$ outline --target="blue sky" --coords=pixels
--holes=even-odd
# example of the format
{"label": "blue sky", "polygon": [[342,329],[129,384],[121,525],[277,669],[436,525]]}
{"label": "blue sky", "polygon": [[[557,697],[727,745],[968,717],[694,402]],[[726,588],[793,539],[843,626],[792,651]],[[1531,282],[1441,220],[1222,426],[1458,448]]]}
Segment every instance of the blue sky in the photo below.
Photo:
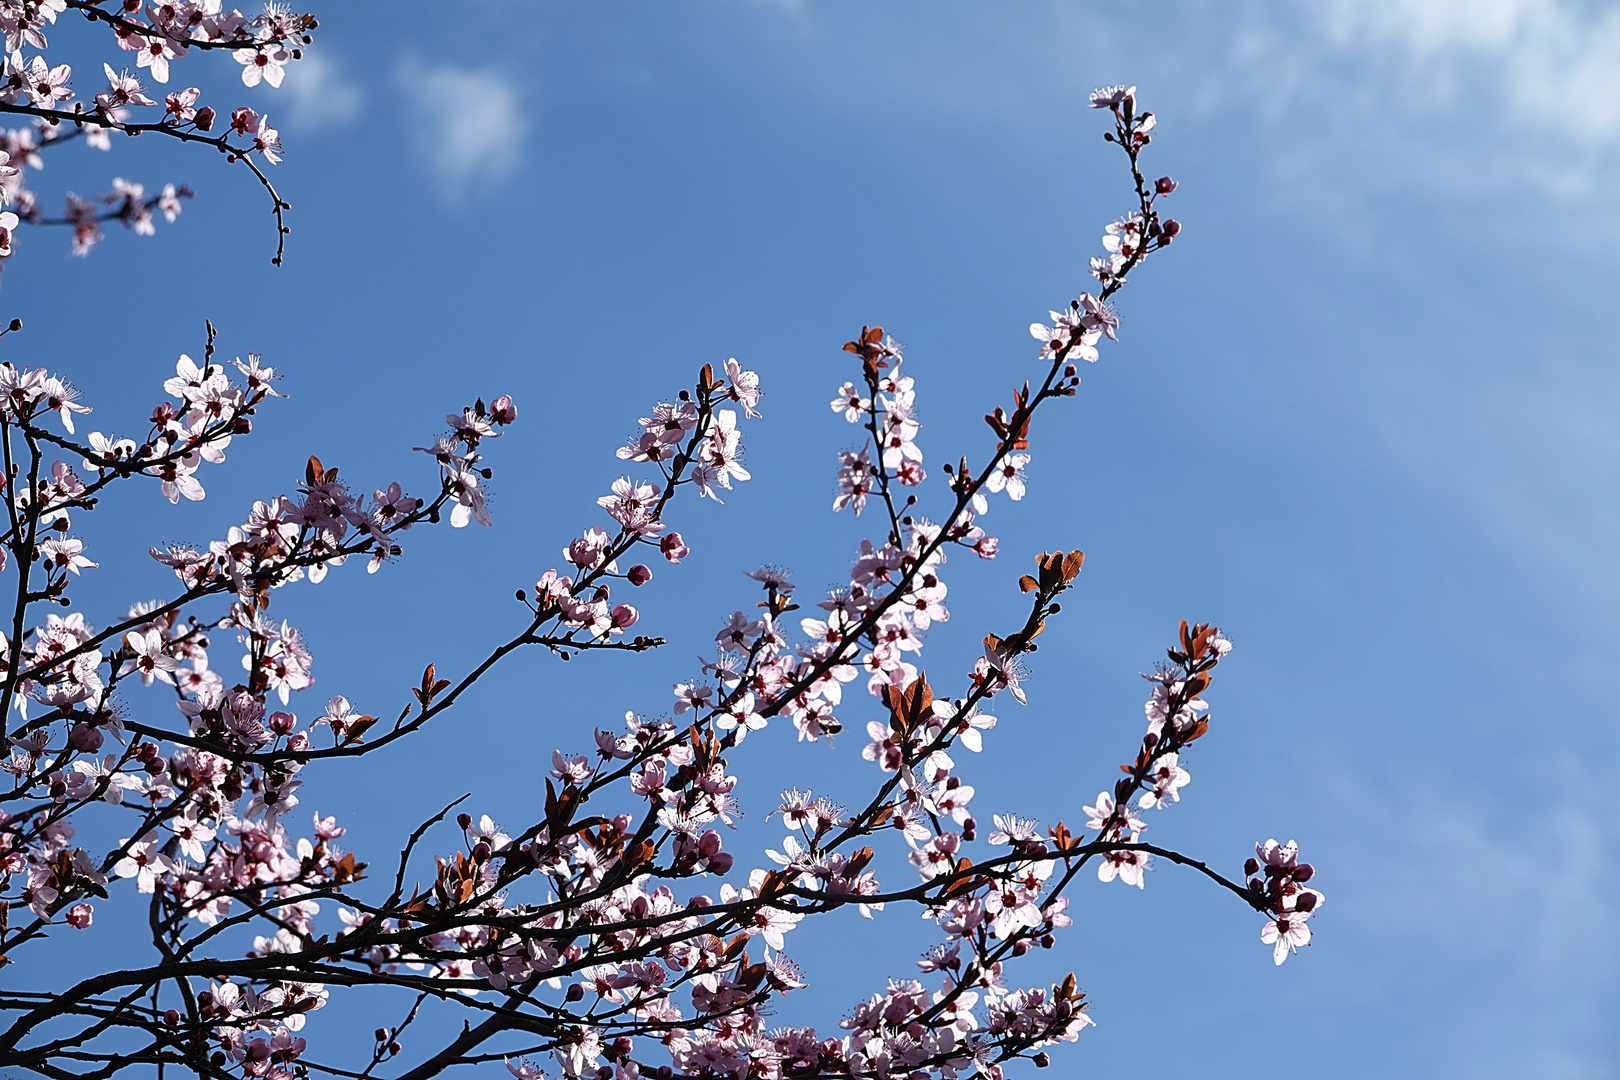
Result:
{"label": "blue sky", "polygon": [[[1058,1056],[1062,1068],[1165,1067],[1235,1078],[1290,1044],[1318,1076],[1609,1078],[1620,1068],[1613,689],[1620,448],[1615,427],[1616,148],[1620,138],[1620,8],[1553,0],[1376,0],[1362,4],[693,2],[587,5],[480,0],[455,6],[390,4],[388,16],[324,10],[318,43],[281,92],[246,95],[281,127],[290,154],[275,176],[294,206],[286,267],[267,265],[273,239],[257,192],[221,164],[138,145],[53,159],[41,188],[98,189],[107,176],[192,182],[199,198],[153,240],[115,234],[86,262],[66,258],[64,237],[34,235],[6,271],[0,314],[28,322],[7,356],[72,374],[106,426],[132,428],[211,316],[227,353],[264,352],[291,392],[210,476],[208,501],[173,509],[150,492],[108,500],[121,522],[82,523],[100,567],[84,583],[94,622],[168,587],[146,544],[219,535],[253,500],[291,489],[311,452],[357,481],[425,483],[409,450],[476,394],[513,393],[522,419],[495,449],[494,528],[410,535],[403,562],[369,578],[355,566],[276,600],[314,644],[317,682],[299,712],[340,692],[374,713],[397,706],[427,660],[455,670],[517,621],[510,594],[552,565],[620,468],[612,452],[647,406],[728,355],[759,371],[767,394],[748,446],[754,479],[726,503],[676,512],[696,555],[636,594],[647,628],[673,643],[656,657],[561,665],[524,655],[411,747],[307,779],[305,806],[344,815],[363,858],[460,793],[508,824],[533,811],[552,746],[579,750],[627,709],[656,713],[729,611],[753,600],[739,571],[778,561],[811,593],[841,578],[862,529],[829,514],[835,453],[851,436],[824,404],[850,371],[837,348],[864,323],[881,323],[908,344],[931,465],[987,446],[979,416],[1033,370],[1027,324],[1076,294],[1103,224],[1127,209],[1119,167],[1082,100],[1094,84],[1132,82],[1161,121],[1151,166],[1182,181],[1170,203],[1184,236],[1136,275],[1121,301],[1122,331],[1055,423],[1035,433],[1031,499],[993,511],[999,561],[951,564],[952,618],[924,653],[936,685],[969,667],[978,638],[1017,617],[1016,578],[1037,550],[1086,549],[1081,587],[1043,640],[1025,710],[1011,705],[971,774],[980,818],[1003,809],[1074,821],[1141,735],[1141,679],[1182,618],[1220,622],[1238,644],[1210,694],[1216,730],[1196,747],[1182,804],[1153,818],[1149,837],[1235,870],[1255,839],[1297,837],[1328,897],[1311,950],[1275,970],[1253,915],[1167,867],[1143,891],[1091,884],[1075,893],[1077,924],[1052,960],[1093,994],[1098,1025]],[[911,913],[802,931],[790,951],[813,979],[782,1019],[828,1027],[925,944]],[[744,853],[781,840],[763,816],[787,782],[856,791],[859,742],[797,747],[784,727],[743,747]]]}

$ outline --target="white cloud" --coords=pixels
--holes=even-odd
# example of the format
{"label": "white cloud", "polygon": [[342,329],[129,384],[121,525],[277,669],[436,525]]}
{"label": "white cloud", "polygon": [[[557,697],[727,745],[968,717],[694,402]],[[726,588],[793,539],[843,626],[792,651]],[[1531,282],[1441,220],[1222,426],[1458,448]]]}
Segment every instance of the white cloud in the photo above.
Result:
{"label": "white cloud", "polygon": [[300,60],[288,66],[284,82],[279,92],[288,98],[288,127],[296,131],[341,126],[358,119],[363,97],[360,87],[344,79],[328,56],[318,52],[309,52]]}
{"label": "white cloud", "polygon": [[520,160],[520,149],[528,124],[514,84],[495,70],[448,66],[422,67],[409,61],[400,66],[400,82],[415,110],[416,144],[442,192],[453,201],[460,201],[474,184],[498,179],[512,172]]}
{"label": "white cloud", "polygon": [[1515,121],[1586,143],[1604,144],[1620,138],[1620,7],[1591,5],[1575,0],[1330,0],[1309,5],[1334,42],[1383,56],[1392,45],[1403,54],[1405,78],[1421,92],[1449,96],[1482,81]]}

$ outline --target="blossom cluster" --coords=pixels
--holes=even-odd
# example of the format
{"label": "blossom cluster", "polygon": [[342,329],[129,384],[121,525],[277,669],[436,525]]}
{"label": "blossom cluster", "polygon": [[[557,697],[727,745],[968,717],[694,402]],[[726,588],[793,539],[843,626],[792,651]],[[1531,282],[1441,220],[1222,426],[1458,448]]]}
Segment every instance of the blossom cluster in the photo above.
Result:
{"label": "blossom cluster", "polygon": [[[1206,693],[1231,641],[1215,626],[1182,624],[1167,663],[1148,676],[1147,731],[1119,781],[1086,809],[1090,837],[999,810],[982,826],[968,764],[1002,725],[994,699],[1028,704],[1031,656],[1085,563],[1080,550],[1044,552],[1018,581],[1028,612],[952,676],[953,693],[936,693],[920,662],[926,641],[951,621],[943,570],[953,549],[995,560],[1001,545],[981,527],[992,497],[1025,498],[1034,418],[1077,390],[1077,365],[1118,329],[1112,299],[1130,271],[1167,238],[1137,164],[1153,124],[1123,87],[1094,94],[1132,164],[1143,243],[1126,229],[1102,287],[1031,330],[1043,344],[1034,376],[985,418],[994,438],[975,469],[964,454],[928,485],[915,379],[896,340],[869,326],[843,347],[860,366],[832,403],[865,439],[839,455],[834,511],[875,509],[879,532],[857,539],[846,577],[811,607],[782,567],[749,570],[754,606],[735,608],[714,633],[714,652],[649,715],[632,709],[581,746],[552,746],[527,820],[505,824],[456,802],[427,817],[377,875],[342,844],[347,827],[308,805],[317,769],[394,744],[448,711],[501,658],[530,645],[564,658],[657,648],[639,609],[612,596],[619,581],[638,589],[691,554],[670,513],[676,497],[719,503],[745,481],[743,423],[760,418],[761,378],[735,359],[702,368],[693,387],[654,405],[613,459],[627,468],[596,501],[606,519],[586,526],[518,599],[517,630],[459,677],[429,665],[391,723],[339,695],[303,707],[316,675],[311,642],[280,611],[277,590],[364,557],[371,573],[402,556],[401,534],[420,524],[491,525],[489,448],[518,417],[510,396],[476,400],[422,447],[436,471],[418,498],[397,481],[358,487],[312,456],[297,487],[258,501],[218,540],[149,550],[178,580],[169,599],[139,602],[99,629],[75,605],[74,582],[98,567],[73,527],[110,484],[145,478],[169,503],[206,497],[198,473],[252,428],[280,375],[257,358],[216,363],[212,327],[201,364],[183,355],[138,438],[74,430],[90,411],[69,381],[43,370],[0,365],[0,443],[11,469],[1,543],[16,583],[22,632],[0,638],[0,708],[12,788],[0,799],[0,955],[15,957],[59,927],[94,932],[97,901],[142,902],[160,961],[38,997],[0,989],[0,1055],[48,1068],[56,1025],[83,1023],[76,1052],[114,1072],[131,1062],[171,1064],[206,1075],[285,1080],[322,1070],[357,1076],[414,1053],[418,1009],[462,1005],[478,1015],[452,1043],[421,1058],[416,1074],[501,1056],[518,1080],[674,1078],[1001,1079],[1094,1023],[1076,979],[1021,978],[1023,956],[1051,948],[1074,922],[1068,888],[1085,868],[1141,888],[1154,857],[1192,866],[1268,917],[1261,936],[1279,963],[1311,937],[1305,924],[1322,902],[1293,843],[1260,845],[1242,884],[1143,839],[1146,814],[1181,801],[1187,746],[1210,731]],[[846,907],[873,920],[907,904],[938,934],[911,976],[861,988],[835,1030],[771,1024],[782,999],[809,982],[788,953],[806,919]],[[786,835],[757,856],[728,838],[748,791],[733,759],[780,716],[797,746],[864,729],[865,795],[848,807],[795,786],[770,801]],[[338,988],[411,989],[420,998],[395,1026],[376,1028],[368,1066],[316,1061],[314,1016]]]}
{"label": "blossom cluster", "polygon": [[[22,222],[66,225],[72,229],[72,252],[84,256],[103,238],[102,224],[117,220],[140,236],[154,233],[156,215],[175,221],[191,188],[170,183],[149,191],[143,184],[115,177],[109,192],[90,199],[66,192],[66,209],[60,218],[46,217],[29,176],[45,166],[45,155],[64,143],[81,141],[94,150],[110,151],[116,130],[133,135],[150,132],[214,146],[235,161],[254,157],[268,165],[280,161],[280,136],[267,117],[247,106],[225,107],[203,102],[201,90],[193,85],[153,97],[171,81],[172,67],[193,52],[223,51],[239,65],[243,85],[280,87],[286,66],[301,58],[318,20],[272,2],[254,16],[222,7],[218,0],[177,0],[161,3],[126,3],[113,9],[79,0],[0,0],[0,30],[6,37],[6,52],[0,60],[0,111],[29,118],[27,125],[0,130],[0,261],[12,255],[15,231]],[[104,61],[95,77],[106,83],[76,88],[74,68],[45,56],[60,14],[72,9],[110,33],[123,61],[121,67]],[[256,164],[248,163],[275,200],[277,214],[285,207]]]}

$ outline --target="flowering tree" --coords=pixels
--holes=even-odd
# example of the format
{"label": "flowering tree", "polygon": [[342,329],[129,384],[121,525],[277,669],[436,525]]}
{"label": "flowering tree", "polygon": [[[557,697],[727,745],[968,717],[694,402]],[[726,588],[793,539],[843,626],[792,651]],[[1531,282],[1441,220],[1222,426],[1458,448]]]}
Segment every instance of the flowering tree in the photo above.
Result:
{"label": "flowering tree", "polygon": [[[279,133],[251,107],[226,109],[227,122],[195,86],[166,93],[161,116],[135,115],[158,105],[139,75],[144,71],[155,84],[169,84],[173,64],[194,50],[227,52],[240,66],[243,84],[281,86],[285,66],[299,59],[318,21],[273,2],[256,18],[222,8],[220,0],[178,0],[145,4],[138,0],[0,0],[0,30],[6,37],[6,56],[0,64],[0,112],[31,118],[28,126],[0,130],[0,201],[16,208],[0,212],[0,260],[12,256],[14,232],[21,223],[71,226],[73,253],[85,255],[104,237],[100,225],[116,219],[142,236],[154,233],[156,212],[173,223],[192,189],[170,183],[150,195],[144,185],[115,177],[108,193],[89,199],[67,191],[63,216],[46,217],[27,175],[44,167],[46,153],[75,141],[103,151],[111,149],[114,130],[131,137],[146,134],[211,148],[250,171],[269,196],[279,233],[274,262],[281,262],[287,206],[260,165],[280,161]],[[94,92],[89,102],[78,100],[70,64],[54,64],[43,55],[60,16],[71,12],[110,33],[126,62],[133,57],[135,71],[102,63],[107,88]]]}
{"label": "flowering tree", "polygon": [[[1017,583],[1029,600],[1023,622],[989,635],[973,668],[931,683],[918,664],[925,636],[947,620],[946,557],[997,558],[997,541],[981,524],[994,498],[1023,499],[1035,419],[1077,392],[1079,368],[1118,327],[1111,297],[1180,231],[1158,208],[1175,183],[1147,180],[1139,162],[1156,124],[1126,87],[1093,93],[1130,168],[1132,210],[1108,229],[1091,269],[1100,284],[1036,326],[1038,375],[985,417],[993,435],[976,460],[942,464],[929,518],[914,383],[895,340],[871,326],[843,346],[853,370],[831,407],[864,432],[865,447],[839,454],[836,511],[873,512],[878,531],[860,546],[845,587],[802,609],[784,572],[756,570],[757,606],[729,617],[702,679],[676,685],[668,715],[629,714],[582,755],[556,751],[533,819],[504,825],[455,804],[428,814],[383,863],[342,849],[343,825],[306,809],[304,782],[408,737],[450,710],[502,658],[530,646],[568,657],[659,647],[621,595],[689,554],[672,517],[675,499],[716,501],[744,480],[741,423],[759,418],[760,379],[733,359],[651,410],[618,457],[648,479],[619,478],[599,501],[607,522],[587,528],[517,601],[514,631],[473,668],[445,676],[430,665],[394,711],[365,714],[342,696],[291,712],[312,681],[310,649],[273,603],[280,588],[356,561],[383,573],[413,526],[487,524],[485,455],[518,413],[509,396],[480,400],[450,418],[410,496],[399,481],[358,488],[312,457],[295,492],[259,502],[223,539],[150,549],[177,578],[171,595],[96,626],[73,604],[73,583],[97,566],[72,528],[112,484],[152,482],[169,502],[204,498],[200,477],[278,396],[276,371],[258,358],[219,360],[211,327],[200,364],[183,355],[137,438],[76,430],[90,410],[61,376],[0,363],[0,441],[8,493],[0,555],[16,592],[12,619],[0,641],[0,725],[11,747],[0,805],[0,953],[13,965],[0,995],[0,1061],[40,1077],[98,1077],[157,1064],[208,1077],[433,1076],[453,1065],[501,1061],[522,1080],[550,1071],[569,1078],[1000,1076],[1016,1060],[1048,1065],[1047,1049],[1090,1024],[1077,980],[1021,985],[1018,961],[1070,925],[1068,889],[1083,873],[1141,888],[1154,858],[1188,867],[1265,917],[1261,934],[1279,964],[1307,939],[1320,896],[1293,843],[1264,842],[1235,878],[1143,839],[1146,816],[1180,801],[1187,747],[1211,728],[1204,695],[1231,645],[1213,625],[1182,623],[1149,685],[1144,738],[1075,828],[1000,815],[981,825],[961,763],[996,727],[995,702],[1025,702],[1025,663],[1082,568],[1080,551],[1044,553]],[[787,954],[789,934],[806,919],[853,907],[868,917],[905,905],[922,910],[939,934],[913,974],[852,1005],[835,1032],[767,1025],[768,1006],[807,983]],[[739,866],[721,838],[742,793],[726,754],[776,719],[812,743],[864,722],[868,798],[850,808],[796,789],[771,802],[787,836],[754,865]],[[314,23],[276,11],[250,21],[206,3],[154,6],[151,23],[83,0],[5,0],[11,44],[43,48],[42,24],[69,7],[110,26],[156,79],[188,47],[224,47],[273,82],[289,36]],[[94,932],[97,903],[143,905],[153,953],[140,965],[105,970],[68,987],[23,989],[14,975],[43,970],[51,932]],[[337,1028],[322,1041],[319,1011],[334,992],[408,994],[396,1022],[358,1047]],[[67,113],[42,99],[64,84],[43,61],[8,66],[33,104],[6,108],[106,131],[121,105]],[[258,172],[244,149],[207,137],[202,110],[146,128],[221,146]],[[438,1044],[405,1030],[434,1009],[459,1014],[458,1031]]]}

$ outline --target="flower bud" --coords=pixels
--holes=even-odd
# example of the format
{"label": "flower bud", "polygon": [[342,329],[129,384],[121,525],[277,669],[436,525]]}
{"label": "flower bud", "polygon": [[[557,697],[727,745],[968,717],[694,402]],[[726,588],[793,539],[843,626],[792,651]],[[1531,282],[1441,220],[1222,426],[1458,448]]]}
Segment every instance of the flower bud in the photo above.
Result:
{"label": "flower bud", "polygon": [[629,604],[619,604],[612,610],[611,617],[612,626],[618,629],[625,629],[635,624],[639,619],[639,612]]}
{"label": "flower bud", "polygon": [[517,410],[510,395],[502,395],[493,401],[490,408],[491,419],[498,425],[507,425],[513,423],[517,416]]}
{"label": "flower bud", "polygon": [[576,1002],[583,999],[585,992],[583,986],[577,983],[569,985],[565,993],[565,1000],[569,1002]]}
{"label": "flower bud", "polygon": [[637,564],[629,570],[627,577],[631,585],[638,587],[645,584],[652,579],[652,573],[648,567],[642,564]]}
{"label": "flower bud", "polygon": [[1026,939],[1020,939],[1014,943],[1011,954],[1015,957],[1020,957],[1026,954],[1030,948],[1030,942]]}
{"label": "flower bud", "polygon": [[471,857],[475,863],[482,863],[487,861],[491,855],[491,849],[488,843],[484,841],[481,841],[472,847]]}
{"label": "flower bud", "polygon": [[684,543],[681,536],[678,532],[672,532],[663,537],[660,542],[660,549],[665,558],[673,564],[677,564],[690,553],[690,549]]}
{"label": "flower bud", "polygon": [[464,832],[471,828],[472,820],[470,814],[466,813],[460,813],[457,818],[457,824]]}
{"label": "flower bud", "polygon": [[1259,863],[1257,859],[1251,857],[1244,862],[1244,873],[1246,877],[1251,877],[1257,874],[1259,870]]}
{"label": "flower bud", "polygon": [[1318,898],[1318,894],[1314,892],[1304,892],[1298,899],[1295,905],[1295,910],[1305,913],[1313,911],[1317,903]]}
{"label": "flower bud", "polygon": [[1037,1068],[1047,1068],[1050,1064],[1050,1058],[1048,1054],[1044,1052],[1040,1052],[1035,1055],[1032,1060],[1034,1064]]}
{"label": "flower bud", "polygon": [[1168,176],[1164,176],[1155,181],[1155,190],[1158,195],[1167,195],[1173,192],[1178,186],[1177,182]]}
{"label": "flower bud", "polygon": [[78,723],[69,732],[68,743],[71,748],[79,752],[93,753],[100,748],[104,740],[102,733],[95,726],[85,723]]}
{"label": "flower bud", "polygon": [[1295,866],[1292,870],[1292,876],[1295,881],[1302,883],[1310,880],[1314,875],[1314,868],[1311,864],[1303,863]]}
{"label": "flower bud", "polygon": [[376,1043],[384,1043],[389,1037],[389,1032],[384,1028],[377,1028],[374,1033]]}
{"label": "flower bud", "polygon": [[196,111],[194,120],[198,129],[205,132],[212,129],[216,116],[216,112],[212,107],[204,106]]}
{"label": "flower bud", "polygon": [[1179,234],[1181,227],[1180,223],[1173,219],[1167,219],[1163,224],[1163,239],[1167,242],[1172,238]]}
{"label": "flower bud", "polygon": [[167,1025],[172,1026],[176,1026],[179,1022],[180,1018],[180,1014],[177,1009],[169,1008],[164,1015],[164,1020]]}

